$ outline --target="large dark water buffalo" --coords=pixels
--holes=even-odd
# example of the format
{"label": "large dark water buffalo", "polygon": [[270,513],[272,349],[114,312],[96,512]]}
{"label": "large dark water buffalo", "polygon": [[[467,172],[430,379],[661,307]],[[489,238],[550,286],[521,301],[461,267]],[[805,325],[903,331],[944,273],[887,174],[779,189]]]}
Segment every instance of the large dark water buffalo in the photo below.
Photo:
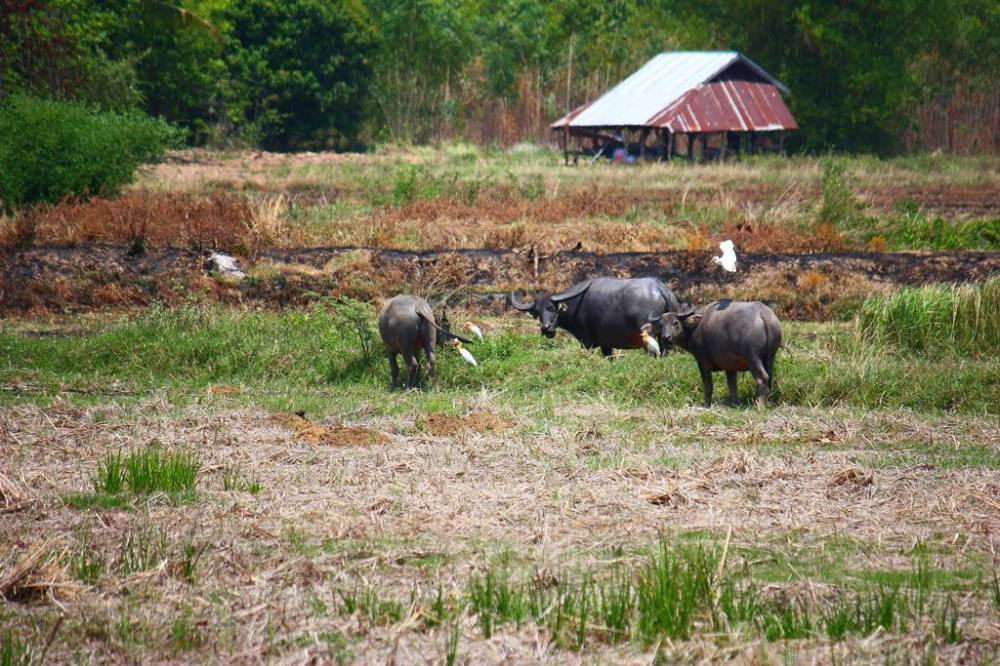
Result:
{"label": "large dark water buffalo", "polygon": [[643,347],[642,327],[648,324],[650,315],[678,311],[678,301],[669,288],[655,278],[623,279],[603,277],[584,281],[559,294],[537,294],[533,302],[524,304],[513,292],[511,296],[511,306],[540,320],[541,334],[553,338],[558,327],[571,333],[587,349],[599,347],[605,356],[611,356],[613,349],[634,349]]}
{"label": "large dark water buffalo", "polygon": [[736,403],[738,371],[750,371],[755,378],[757,404],[761,406],[766,403],[773,380],[775,356],[781,344],[782,334],[778,319],[770,308],[759,302],[743,302],[722,300],[693,309],[689,307],[680,312],[671,312],[660,315],[651,314],[649,318],[651,325],[660,327],[659,335],[665,351],[674,345],[684,348],[695,357],[703,381],[705,406],[709,407],[712,401],[713,387],[712,373],[720,370],[726,372],[730,400]]}

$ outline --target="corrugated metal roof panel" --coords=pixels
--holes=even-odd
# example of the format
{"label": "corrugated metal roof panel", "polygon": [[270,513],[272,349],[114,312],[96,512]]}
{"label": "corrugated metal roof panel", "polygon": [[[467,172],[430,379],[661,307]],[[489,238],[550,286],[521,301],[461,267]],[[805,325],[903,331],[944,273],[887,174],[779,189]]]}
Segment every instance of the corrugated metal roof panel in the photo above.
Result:
{"label": "corrugated metal roof panel", "polygon": [[721,51],[717,52],[674,52],[658,54],[637,71],[592,103],[574,118],[568,119],[571,126],[607,127],[614,126],[642,126],[690,90],[709,79],[741,56],[737,52]]}
{"label": "corrugated metal roof panel", "polygon": [[550,125],[551,130],[561,128],[567,125],[591,104],[589,102],[579,106],[572,111]]}
{"label": "corrugated metal roof panel", "polygon": [[705,84],[690,91],[650,120],[648,126],[669,128],[673,132],[768,131],[797,129],[797,124],[784,103],[776,86],[769,83],[738,80],[724,80]]}

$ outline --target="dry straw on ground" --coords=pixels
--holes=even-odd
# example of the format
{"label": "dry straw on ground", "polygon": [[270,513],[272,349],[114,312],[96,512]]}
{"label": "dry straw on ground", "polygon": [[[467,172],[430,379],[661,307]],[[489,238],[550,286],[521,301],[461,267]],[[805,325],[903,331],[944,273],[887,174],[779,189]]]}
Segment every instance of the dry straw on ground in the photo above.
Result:
{"label": "dry straw on ground", "polygon": [[[870,413],[782,408],[712,423],[697,409],[673,410],[665,416],[589,403],[564,411],[562,425],[526,430],[512,428],[533,416],[497,417],[500,396],[481,394],[468,402],[465,417],[403,415],[351,421],[309,421],[297,415],[275,418],[259,410],[198,406],[175,409],[154,400],[119,413],[115,408],[49,410],[17,405],[6,416],[18,439],[0,444],[0,452],[23,479],[43,479],[44,506],[29,505],[0,517],[4,538],[34,544],[3,568],[4,589],[43,608],[69,598],[65,570],[49,568],[86,533],[90,547],[113,563],[124,534],[141,527],[164,531],[167,560],[147,574],[121,578],[112,571],[94,586],[75,590],[83,616],[72,613],[50,653],[55,660],[80,652],[101,659],[175,654],[169,627],[189,608],[197,640],[187,657],[214,655],[227,661],[329,659],[335,647],[316,638],[331,630],[345,637],[356,660],[413,663],[443,659],[448,629],[419,630],[419,606],[408,606],[411,593],[432,600],[438,587],[458,594],[469,576],[507,552],[541,576],[572,566],[601,566],[665,535],[732,533],[731,566],[745,566],[744,552],[765,553],[755,567],[776,559],[823,558],[827,539],[859,544],[840,566],[852,569],[903,569],[912,565],[903,554],[918,541],[940,545],[935,565],[960,568],[968,558],[995,557],[990,536],[1000,530],[1000,484],[991,470],[915,468],[882,460],[891,448],[927,437],[1000,448],[1000,431],[993,419],[950,417],[931,422],[908,412]],[[138,513],[80,511],[57,498],[89,490],[87,478],[103,452],[141,445],[152,437],[168,449],[195,446],[200,459],[199,496],[193,505],[154,501]],[[580,655],[552,650],[537,627],[508,628],[486,641],[471,617],[459,624],[461,660],[480,662],[648,661],[652,654],[635,646],[593,646]],[[781,645],[735,640],[730,645],[705,638],[672,643],[668,653],[678,658],[780,658]],[[127,609],[130,622],[148,633],[140,651],[80,630],[80,623],[118,622],[125,586],[134,598],[152,600]],[[377,590],[381,598],[403,601],[401,619],[372,621],[364,615],[337,612],[338,591]],[[986,613],[962,630],[969,640],[938,652],[945,662],[973,657],[982,641],[1000,639],[1000,626]],[[919,635],[847,639],[833,648],[840,655],[879,654],[894,647],[911,656]],[[177,574],[184,543],[208,544],[191,584]],[[222,476],[234,468],[260,482],[260,493],[223,489]],[[822,642],[804,641],[797,654],[828,658],[830,648]],[[773,587],[774,592],[795,594],[795,585]],[[628,421],[637,426],[621,432],[611,425]],[[51,534],[53,541],[38,544],[36,534]],[[961,533],[961,549],[947,544]],[[353,441],[344,429],[364,435]],[[317,598],[327,610],[317,615]]]}

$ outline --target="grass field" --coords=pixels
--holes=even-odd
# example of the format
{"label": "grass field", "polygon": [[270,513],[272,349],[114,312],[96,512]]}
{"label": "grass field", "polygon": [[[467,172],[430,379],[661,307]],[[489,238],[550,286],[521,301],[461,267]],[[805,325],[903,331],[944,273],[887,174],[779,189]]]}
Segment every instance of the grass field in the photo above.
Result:
{"label": "grass field", "polygon": [[862,348],[863,333],[849,324],[792,324],[778,368],[776,406],[762,411],[749,407],[750,382],[742,384],[744,405],[703,410],[694,362],[681,354],[653,360],[634,351],[610,363],[566,338],[543,340],[528,319],[480,319],[489,341],[476,347],[479,369],[441,351],[439,389],[387,394],[388,370],[380,355],[365,359],[357,332],[336,303],[312,311],[278,314],[197,308],[157,310],[130,317],[61,318],[8,323],[0,342],[2,353],[4,540],[14,546],[4,563],[5,625],[19,637],[14,648],[38,653],[57,617],[66,619],[49,655],[61,659],[260,658],[425,661],[725,658],[777,660],[934,657],[959,660],[995,657],[998,603],[993,548],[1000,462],[1000,363],[995,356],[912,355],[887,343]]}
{"label": "grass field", "polygon": [[[877,162],[863,158],[760,160],[718,166],[560,167],[558,155],[532,150],[497,153],[453,145],[440,150],[389,150],[368,156],[183,154],[149,172],[120,200],[64,204],[39,213],[36,238],[4,251],[5,272],[53,283],[41,308],[11,308],[0,329],[0,664],[81,662],[644,663],[727,661],[763,663],[990,663],[1000,659],[1000,575],[995,540],[1000,528],[1000,288],[984,273],[995,257],[997,160],[926,157]],[[709,250],[716,237],[747,223],[780,229],[758,238],[789,254],[775,306],[785,325],[772,406],[752,407],[750,378],[741,379],[741,403],[701,409],[701,383],[693,359],[679,351],[657,360],[632,350],[609,362],[561,332],[553,341],[539,336],[536,321],[482,301],[460,276],[475,265],[417,256],[410,274],[384,279],[378,248],[559,246],[607,224],[607,236],[584,236],[597,267],[603,251]],[[469,346],[481,364],[467,366],[453,350],[439,349],[439,386],[389,393],[389,371],[374,329],[377,296],[394,284],[420,284],[434,299],[449,301],[451,322],[477,321],[487,341]],[[835,253],[812,265],[808,249],[866,249],[877,235],[883,250],[940,250],[926,265],[942,283],[902,289],[869,259],[847,299],[836,271],[859,258]],[[233,241],[255,284],[268,283],[270,300],[239,302],[236,283],[204,274],[186,229]],[[739,284],[714,278],[683,296],[761,293],[776,281],[764,260],[742,266]],[[345,244],[364,247],[293,268],[266,252]],[[171,299],[145,288],[153,255],[171,263],[161,280],[184,284]],[[332,280],[308,299],[290,300],[295,270]],[[783,316],[809,297],[839,303],[836,317]],[[42,268],[43,251],[79,260],[60,283]],[[916,285],[925,274],[891,253],[879,255]],[[113,289],[137,288],[139,299],[64,295]],[[529,285],[531,262],[494,283]],[[115,282],[96,258],[118,257],[115,270],[135,283]],[[353,283],[369,283],[373,303],[349,300]],[[501,255],[477,272],[500,274],[511,255]],[[191,227],[160,224],[186,209]],[[542,262],[540,280],[566,281]],[[952,257],[973,269],[940,268]]]}

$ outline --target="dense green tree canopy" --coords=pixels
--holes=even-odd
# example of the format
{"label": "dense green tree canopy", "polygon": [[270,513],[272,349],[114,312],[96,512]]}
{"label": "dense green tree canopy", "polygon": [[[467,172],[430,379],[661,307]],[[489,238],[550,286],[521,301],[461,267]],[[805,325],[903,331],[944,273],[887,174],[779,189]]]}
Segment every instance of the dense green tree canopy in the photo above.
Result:
{"label": "dense green tree canopy", "polygon": [[366,97],[372,73],[370,60],[377,40],[364,6],[352,0],[249,0],[233,4],[222,14],[230,27],[228,58],[235,91],[234,119],[265,147],[281,149],[349,145],[364,117]]}
{"label": "dense green tree canopy", "polygon": [[185,128],[190,143],[233,139],[274,149],[347,147],[361,140],[430,141],[459,135],[482,141],[507,141],[546,136],[546,123],[607,89],[656,53],[667,49],[740,49],[792,89],[788,103],[802,126],[788,145],[812,151],[843,150],[888,153],[909,146],[941,144],[922,123],[929,117],[944,119],[947,149],[998,150],[994,107],[1000,102],[1000,3],[987,0],[880,0],[863,3],[757,0],[423,0],[0,0],[0,96],[19,91],[60,100],[76,100],[108,110],[142,110]]}

